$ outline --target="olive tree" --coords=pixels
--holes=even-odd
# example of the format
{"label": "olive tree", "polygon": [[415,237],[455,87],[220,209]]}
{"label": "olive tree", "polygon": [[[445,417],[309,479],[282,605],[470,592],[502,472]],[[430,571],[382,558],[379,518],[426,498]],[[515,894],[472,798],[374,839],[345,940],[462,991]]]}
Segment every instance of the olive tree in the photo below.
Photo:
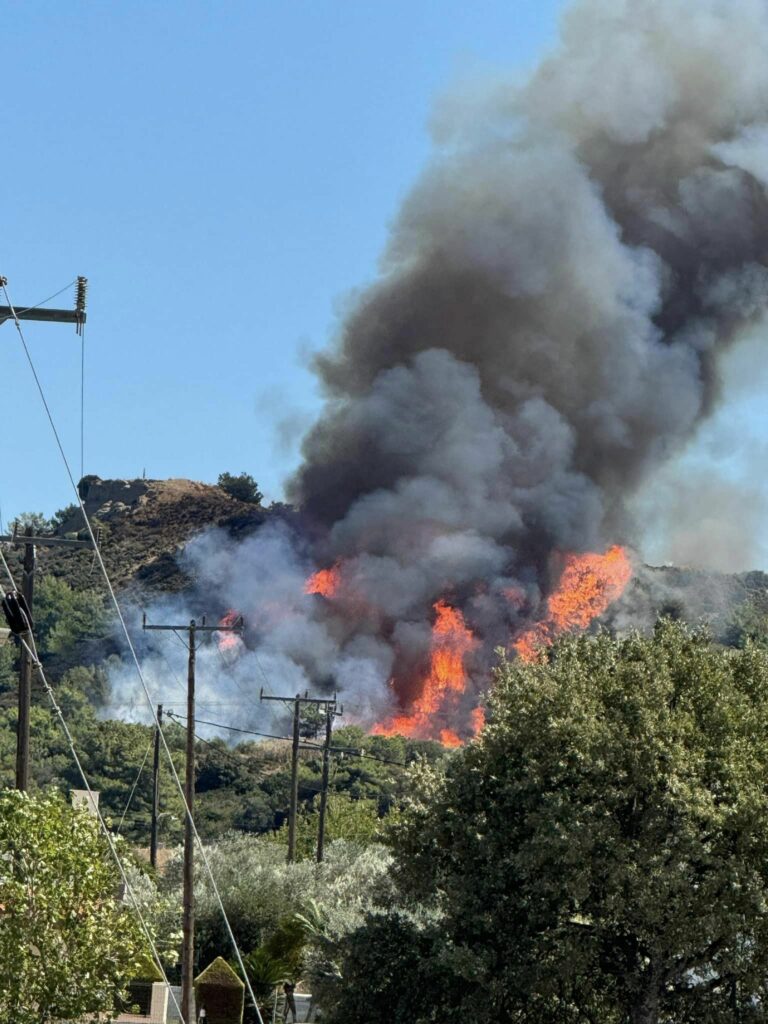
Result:
{"label": "olive tree", "polygon": [[74,810],[57,797],[32,797],[12,790],[0,796],[0,1018],[20,1024],[41,1024],[69,1020],[93,1020],[113,1012],[122,989],[145,951],[136,921],[120,898],[119,876],[94,819],[84,810]]}

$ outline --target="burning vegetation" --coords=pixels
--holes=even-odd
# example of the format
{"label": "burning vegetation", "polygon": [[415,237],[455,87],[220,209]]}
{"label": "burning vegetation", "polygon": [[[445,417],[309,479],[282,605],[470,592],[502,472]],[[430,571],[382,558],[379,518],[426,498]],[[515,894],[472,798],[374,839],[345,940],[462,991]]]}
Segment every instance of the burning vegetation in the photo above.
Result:
{"label": "burning vegetation", "polygon": [[531,659],[562,630],[584,630],[620,597],[632,573],[627,547],[638,542],[628,506],[639,487],[685,445],[718,403],[720,357],[764,312],[768,299],[768,209],[765,112],[768,77],[758,5],[748,5],[744,25],[713,32],[714,2],[681,18],[678,4],[633,4],[591,0],[566,16],[560,48],[524,84],[499,82],[468,116],[466,99],[442,105],[435,157],[406,200],[393,228],[381,276],[361,292],[340,326],[334,346],[315,361],[328,404],[304,441],[303,462],[287,489],[302,517],[300,527],[269,527],[225,556],[220,541],[204,540],[191,555],[199,579],[226,580],[226,605],[236,604],[253,624],[248,641],[271,672],[294,691],[337,689],[366,726],[457,743],[476,733],[497,647]]}

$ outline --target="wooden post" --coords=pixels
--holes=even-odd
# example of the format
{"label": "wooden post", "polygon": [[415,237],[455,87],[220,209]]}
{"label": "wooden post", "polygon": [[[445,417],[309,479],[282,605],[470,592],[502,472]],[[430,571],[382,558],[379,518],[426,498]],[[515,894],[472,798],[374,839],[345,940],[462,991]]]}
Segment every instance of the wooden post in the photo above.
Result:
{"label": "wooden post", "polygon": [[[28,790],[30,766],[30,722],[33,660],[26,648],[22,644],[20,659],[17,731],[16,767],[15,776],[17,789],[23,791]],[[67,546],[73,548],[93,547],[91,541],[80,541],[48,536],[36,536],[32,526],[28,526],[23,534],[19,535],[15,532],[9,536],[0,536],[0,542],[15,545],[23,544],[25,549],[22,580],[22,593],[26,601],[29,612],[33,617],[34,581],[36,566],[36,547],[41,546],[51,547],[58,546]],[[32,635],[24,638],[27,644],[32,648]]]}
{"label": "wooden post", "polygon": [[150,862],[153,869],[157,869],[158,829],[160,782],[159,768],[160,764],[160,736],[162,725],[163,705],[159,704],[157,708],[157,724],[155,732],[153,762],[153,796],[150,847]]}
{"label": "wooden post", "polygon": [[[32,657],[26,647],[21,647],[18,703],[16,770],[16,788],[21,791],[26,791],[29,785],[31,692],[32,684]],[[36,551],[33,539],[33,530],[30,525],[25,532],[25,552],[23,564],[22,591],[31,615],[34,596],[34,576],[36,565]]]}
{"label": "wooden post", "polygon": [[[298,804],[298,758],[300,746],[301,704],[306,704],[318,706],[325,706],[329,717],[326,724],[326,750],[330,754],[330,723],[335,715],[344,713],[336,711],[337,705],[336,698],[315,698],[298,694],[293,698],[271,695],[265,695],[262,688],[260,697],[262,701],[279,701],[283,703],[293,702],[292,766],[289,811],[289,829],[287,862],[292,863],[296,858],[296,835]],[[324,754],[324,775],[327,784],[327,767]],[[318,860],[323,858],[318,850]],[[321,802],[322,813],[324,814],[324,808]],[[311,749],[318,749],[315,745]]]}
{"label": "wooden post", "polygon": [[183,1019],[188,1024],[194,1024],[193,1010],[194,998],[193,988],[194,978],[194,839],[195,739],[195,678],[197,633],[226,632],[241,633],[244,627],[242,617],[232,626],[206,626],[204,617],[200,626],[194,619],[186,626],[148,624],[145,615],[142,624],[143,630],[188,631],[188,675],[187,698],[186,759],[184,795],[186,803],[183,873],[182,914],[182,927],[183,931],[181,977],[182,987],[180,1007]]}
{"label": "wooden post", "polygon": [[287,862],[291,863],[295,861],[296,847],[296,835],[298,800],[298,765],[300,734],[300,714],[301,698],[297,693],[294,703],[292,749],[291,782],[289,813],[289,828]]}
{"label": "wooden post", "polygon": [[195,711],[196,621],[191,619],[188,629],[188,670],[185,792],[186,805],[183,875],[183,909],[182,924],[183,934],[182,957],[182,1017],[187,1023],[194,1020],[193,1002],[194,962],[194,843],[193,825],[195,776]]}
{"label": "wooden post", "polygon": [[326,705],[326,722],[325,739],[323,749],[322,776],[319,815],[318,833],[316,858],[318,863],[323,862],[324,850],[325,828],[329,782],[330,754],[332,735],[332,724],[335,708],[331,705]]}

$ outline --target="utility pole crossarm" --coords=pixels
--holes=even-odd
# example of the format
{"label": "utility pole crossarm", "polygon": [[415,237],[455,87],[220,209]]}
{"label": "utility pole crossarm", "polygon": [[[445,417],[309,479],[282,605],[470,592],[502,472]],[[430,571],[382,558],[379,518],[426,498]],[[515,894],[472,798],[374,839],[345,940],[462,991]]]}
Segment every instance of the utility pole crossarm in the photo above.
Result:
{"label": "utility pole crossarm", "polygon": [[[45,322],[84,323],[86,319],[86,313],[79,314],[76,310],[68,310],[39,307],[38,308],[20,309],[15,310],[16,316],[19,320],[40,321]],[[10,306],[0,305],[0,320],[13,319],[13,311]]]}
{"label": "utility pole crossarm", "polygon": [[50,547],[62,545],[77,548],[93,548],[93,544],[90,539],[80,540],[47,536],[32,536],[31,538],[23,534],[16,534],[12,535],[4,535],[0,536],[0,543],[7,543],[17,545],[23,545],[31,542],[36,546]]}
{"label": "utility pole crossarm", "polygon": [[298,695],[291,697],[284,697],[264,694],[263,687],[260,693],[260,700],[265,701],[293,702],[297,700],[301,703],[305,703],[321,705],[336,705],[337,701],[336,697],[330,698],[316,698],[306,695],[302,697]]}
{"label": "utility pole crossarm", "polygon": [[[0,325],[7,320],[72,323],[77,324],[77,333],[80,334],[87,319],[86,308],[87,278],[79,276],[76,283],[76,292],[75,305],[73,309],[56,309],[40,305],[28,307],[18,307],[7,305],[0,305]],[[5,287],[8,280],[0,275],[0,287]]]}

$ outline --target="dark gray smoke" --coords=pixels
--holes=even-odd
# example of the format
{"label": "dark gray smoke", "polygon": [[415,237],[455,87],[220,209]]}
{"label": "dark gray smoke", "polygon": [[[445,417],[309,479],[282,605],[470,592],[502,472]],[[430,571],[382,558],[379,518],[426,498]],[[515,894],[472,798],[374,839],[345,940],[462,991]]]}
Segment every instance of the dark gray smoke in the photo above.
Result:
{"label": "dark gray smoke", "polygon": [[[550,587],[558,552],[596,550],[636,539],[627,505],[637,488],[686,443],[719,400],[718,359],[744,329],[763,315],[768,299],[768,5],[762,0],[581,0],[564,16],[561,45],[523,87],[498,82],[469,115],[459,102],[442,104],[434,160],[403,205],[384,257],[381,277],[360,296],[331,351],[315,360],[328,404],[304,442],[304,463],[290,484],[288,496],[304,510],[318,565],[342,564],[342,595],[331,603],[315,597],[276,639],[263,637],[318,685],[348,666],[384,695],[393,673],[402,699],[414,695],[427,653],[434,602],[442,597],[459,604],[480,642],[469,667],[476,688],[484,687],[493,646],[506,642]],[[322,679],[312,663],[322,659]]]}
{"label": "dark gray smoke", "polygon": [[552,551],[598,549],[634,538],[626,503],[642,482],[685,444],[718,401],[718,356],[765,311],[768,300],[768,5],[758,0],[583,0],[566,13],[560,46],[523,88],[498,86],[470,120],[464,111],[455,130],[443,116],[436,157],[403,206],[385,256],[382,275],[359,299],[331,352],[317,357],[316,367],[328,395],[326,409],[304,443],[305,461],[289,488],[317,533],[316,555],[325,565],[342,559],[343,575],[373,618],[395,632],[429,620],[432,602],[448,591],[460,600],[476,628],[502,638],[510,610],[497,596],[514,576],[532,600],[546,585]]}

